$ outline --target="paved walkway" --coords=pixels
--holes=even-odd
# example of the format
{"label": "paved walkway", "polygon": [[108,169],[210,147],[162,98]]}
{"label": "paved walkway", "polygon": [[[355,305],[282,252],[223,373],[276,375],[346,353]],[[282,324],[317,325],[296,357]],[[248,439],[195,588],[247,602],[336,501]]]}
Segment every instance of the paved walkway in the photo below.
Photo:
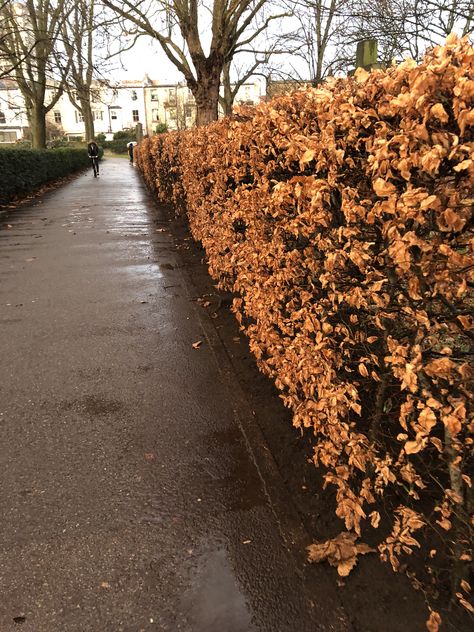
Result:
{"label": "paved walkway", "polygon": [[[94,180],[89,172],[0,220],[0,535],[0,631],[59,632],[170,630],[221,632],[344,630],[328,587],[317,596],[308,592],[301,566],[291,555],[281,533],[284,520],[271,505],[240,429],[231,378],[223,375],[212,340],[208,338],[185,281],[163,217],[151,202],[137,173],[124,159],[106,159],[100,179]],[[198,350],[191,344],[204,341]]]}

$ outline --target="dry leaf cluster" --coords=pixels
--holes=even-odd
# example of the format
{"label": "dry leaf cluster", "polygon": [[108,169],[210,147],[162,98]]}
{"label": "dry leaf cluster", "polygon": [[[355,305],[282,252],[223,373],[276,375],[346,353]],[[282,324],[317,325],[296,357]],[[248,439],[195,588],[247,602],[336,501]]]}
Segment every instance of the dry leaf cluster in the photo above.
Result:
{"label": "dry leaf cluster", "polygon": [[308,557],[309,561],[317,563],[327,560],[333,566],[337,568],[337,571],[340,576],[348,576],[351,571],[357,563],[357,558],[359,554],[364,554],[375,551],[364,543],[357,543],[357,534],[348,532],[343,532],[332,539],[322,543],[313,544],[308,547]]}
{"label": "dry leaf cluster", "polygon": [[[261,370],[273,378],[297,426],[314,432],[314,463],[324,469],[326,485],[336,486],[338,515],[348,530],[360,536],[362,528],[379,528],[380,514],[373,505],[383,498],[392,519],[389,532],[381,530],[380,555],[398,569],[401,555],[413,553],[420,545],[420,535],[432,529],[442,536],[459,578],[472,563],[473,494],[472,489],[473,442],[474,238],[473,232],[474,178],[474,50],[467,40],[450,36],[443,47],[435,47],[419,66],[409,60],[387,71],[357,72],[354,78],[329,80],[324,86],[287,95],[201,129],[147,138],[136,151],[146,181],[162,201],[171,201],[187,212],[194,238],[205,246],[211,273],[220,286],[239,295],[233,306]],[[459,602],[468,602],[461,586]]]}

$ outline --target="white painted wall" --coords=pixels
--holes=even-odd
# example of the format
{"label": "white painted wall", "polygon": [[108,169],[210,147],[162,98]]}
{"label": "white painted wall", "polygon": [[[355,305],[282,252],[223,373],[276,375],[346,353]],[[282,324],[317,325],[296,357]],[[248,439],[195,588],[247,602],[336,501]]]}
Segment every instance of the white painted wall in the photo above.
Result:
{"label": "white painted wall", "polygon": [[28,126],[28,123],[23,99],[19,90],[13,86],[15,85],[8,81],[0,81],[0,143],[13,142],[22,138],[24,128]]}
{"label": "white painted wall", "polygon": [[[159,83],[147,79],[143,81],[124,81],[112,87],[96,84],[93,88],[97,95],[93,105],[95,134],[104,133],[109,139],[113,133],[128,128],[135,128],[138,121],[142,123],[144,134],[153,133],[159,123],[166,123],[169,129],[188,128],[194,125],[196,112],[193,98],[186,85],[180,83],[176,84],[150,85]],[[0,112],[4,114],[5,123],[0,122],[0,142],[2,142],[2,132],[9,132],[10,139],[15,132],[15,139],[23,138],[24,128],[28,126],[24,104],[21,94],[11,81],[0,81]],[[63,129],[63,134],[69,137],[84,137],[84,125],[79,112],[74,106],[67,95],[63,94],[55,106],[47,115],[47,121]],[[259,103],[264,92],[260,81],[245,83],[239,90],[235,103],[246,102]]]}

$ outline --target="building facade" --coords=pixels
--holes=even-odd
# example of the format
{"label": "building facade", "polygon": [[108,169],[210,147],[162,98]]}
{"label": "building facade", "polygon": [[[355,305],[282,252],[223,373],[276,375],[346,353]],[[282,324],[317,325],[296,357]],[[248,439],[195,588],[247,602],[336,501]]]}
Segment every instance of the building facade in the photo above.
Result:
{"label": "building facade", "polygon": [[[92,87],[92,106],[95,134],[105,134],[108,141],[118,131],[134,128],[141,122],[144,135],[150,135],[164,129],[173,130],[187,129],[195,125],[196,117],[196,105],[192,93],[184,83],[163,84],[146,76],[142,81],[122,81],[115,84],[95,82]],[[28,123],[25,106],[21,93],[13,80],[4,78],[0,83],[0,143],[14,143],[28,137]],[[61,138],[89,140],[84,138],[85,131],[82,114],[74,105],[65,92],[47,115],[47,139]],[[240,87],[234,103],[258,103],[262,98],[263,94],[260,82],[249,82]]]}
{"label": "building facade", "polygon": [[0,143],[14,143],[22,139],[28,127],[28,122],[22,96],[16,85],[16,83],[9,79],[0,79]]}

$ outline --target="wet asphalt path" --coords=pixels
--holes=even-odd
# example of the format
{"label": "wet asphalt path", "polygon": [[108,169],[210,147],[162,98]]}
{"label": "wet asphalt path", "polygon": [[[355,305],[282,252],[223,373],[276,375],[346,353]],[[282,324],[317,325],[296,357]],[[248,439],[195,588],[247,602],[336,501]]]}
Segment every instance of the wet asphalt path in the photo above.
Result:
{"label": "wet asphalt path", "polygon": [[[153,205],[135,170],[123,158],[105,160],[100,180],[86,174],[0,220],[0,631],[51,632],[134,632],[144,630],[222,632],[338,630],[345,629],[326,594],[314,595],[305,584],[304,573],[287,549],[279,523],[240,430],[228,378],[224,378],[179,266],[179,259],[160,213]],[[204,341],[198,350],[191,344]]]}

